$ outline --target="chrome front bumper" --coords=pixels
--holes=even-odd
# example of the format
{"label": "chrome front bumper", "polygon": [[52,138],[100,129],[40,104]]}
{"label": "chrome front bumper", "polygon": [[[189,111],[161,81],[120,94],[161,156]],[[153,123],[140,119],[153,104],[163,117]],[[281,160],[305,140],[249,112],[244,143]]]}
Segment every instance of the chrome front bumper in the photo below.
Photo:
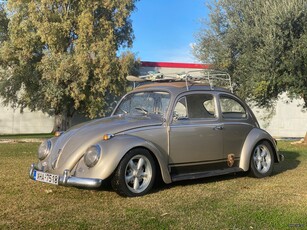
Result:
{"label": "chrome front bumper", "polygon": [[[58,185],[65,186],[79,187],[90,188],[97,188],[101,186],[103,180],[99,179],[91,178],[83,178],[70,176],[70,174],[69,170],[64,170],[64,171],[63,175],[59,175]],[[44,172],[40,170],[38,170],[35,166],[35,164],[31,164],[30,170],[29,171],[29,175],[32,180],[35,180],[34,175],[34,171],[39,171]]]}

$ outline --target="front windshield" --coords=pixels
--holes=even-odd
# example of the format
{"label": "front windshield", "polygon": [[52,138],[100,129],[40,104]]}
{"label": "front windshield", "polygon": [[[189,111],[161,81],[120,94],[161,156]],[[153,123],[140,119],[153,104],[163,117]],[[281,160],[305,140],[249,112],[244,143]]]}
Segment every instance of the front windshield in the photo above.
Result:
{"label": "front windshield", "polygon": [[166,92],[138,92],[136,93],[128,94],[121,102],[114,113],[114,115],[122,114],[135,115],[140,115],[157,114],[163,116],[164,116],[167,110],[169,104],[170,98],[170,94]]}

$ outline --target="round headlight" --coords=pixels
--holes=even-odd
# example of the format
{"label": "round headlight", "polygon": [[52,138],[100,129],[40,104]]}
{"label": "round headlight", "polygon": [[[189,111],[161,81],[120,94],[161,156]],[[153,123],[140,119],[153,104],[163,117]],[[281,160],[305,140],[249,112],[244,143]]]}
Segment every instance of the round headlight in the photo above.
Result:
{"label": "round headlight", "polygon": [[48,155],[50,151],[51,147],[51,141],[49,140],[45,140],[44,143],[43,141],[39,147],[38,152],[38,156],[39,160],[44,160]]}
{"label": "round headlight", "polygon": [[90,147],[86,150],[84,157],[84,161],[86,165],[86,166],[91,167],[95,166],[99,159],[101,154],[101,149],[99,145],[94,145]]}

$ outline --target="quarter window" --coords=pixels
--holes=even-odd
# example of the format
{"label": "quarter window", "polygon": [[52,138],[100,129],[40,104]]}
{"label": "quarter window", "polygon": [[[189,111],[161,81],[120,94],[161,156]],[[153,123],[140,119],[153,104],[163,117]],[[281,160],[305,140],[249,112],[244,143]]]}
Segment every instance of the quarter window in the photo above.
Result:
{"label": "quarter window", "polygon": [[220,102],[221,110],[223,118],[228,119],[242,119],[247,117],[246,112],[246,111],[242,105],[236,100],[232,98],[225,96],[221,96],[220,98]]}
{"label": "quarter window", "polygon": [[176,104],[173,115],[174,115],[175,118],[179,119],[183,119],[187,118],[187,107],[186,98],[184,97],[182,97]]}

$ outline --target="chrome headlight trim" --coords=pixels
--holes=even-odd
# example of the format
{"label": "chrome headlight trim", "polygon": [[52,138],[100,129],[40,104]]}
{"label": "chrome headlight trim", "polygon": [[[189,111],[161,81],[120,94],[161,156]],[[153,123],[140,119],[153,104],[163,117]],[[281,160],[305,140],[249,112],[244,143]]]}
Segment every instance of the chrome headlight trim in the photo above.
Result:
{"label": "chrome headlight trim", "polygon": [[43,141],[39,147],[38,152],[38,158],[39,160],[43,160],[49,155],[51,148],[52,144],[50,140],[45,140],[44,143]]}
{"label": "chrome headlight trim", "polygon": [[86,166],[90,168],[95,166],[100,158],[101,154],[101,147],[98,145],[92,145],[94,146],[90,146],[86,151],[84,155],[84,162]]}

